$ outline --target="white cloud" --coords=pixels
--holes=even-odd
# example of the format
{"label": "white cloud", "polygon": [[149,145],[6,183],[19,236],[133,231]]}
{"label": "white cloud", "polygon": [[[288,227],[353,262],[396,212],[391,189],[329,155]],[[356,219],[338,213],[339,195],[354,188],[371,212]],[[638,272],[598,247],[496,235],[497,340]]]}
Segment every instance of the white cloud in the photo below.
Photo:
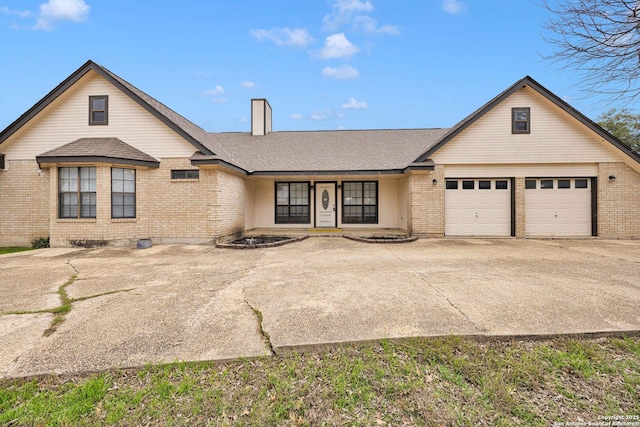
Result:
{"label": "white cloud", "polygon": [[249,122],[247,121],[249,120],[245,117],[241,117],[237,119],[237,122],[241,124]]}
{"label": "white cloud", "polygon": [[0,7],[0,12],[5,14],[17,16],[22,19],[32,16],[32,11],[26,10],[23,11],[19,10],[14,10],[10,9],[7,7]]}
{"label": "white cloud", "polygon": [[359,48],[354,45],[345,37],[344,33],[338,33],[326,37],[323,48],[319,51],[318,56],[323,59],[348,57],[358,52]]}
{"label": "white cloud", "polygon": [[341,26],[349,22],[354,14],[364,13],[372,11],[374,8],[370,1],[352,0],[334,0],[331,2],[332,6],[332,10],[331,14],[326,15],[323,20],[326,30],[330,31],[334,31]]}
{"label": "white cloud", "polygon": [[213,96],[224,93],[225,92],[222,86],[218,85],[216,85],[216,86],[214,89],[206,90],[202,93],[205,95],[208,96]]}
{"label": "white cloud", "polygon": [[296,120],[301,120],[305,117],[303,115],[296,113],[294,113],[290,115],[290,118]]}
{"label": "white cloud", "polygon": [[252,81],[245,81],[241,82],[241,87],[246,88],[253,88],[255,87],[255,83]]}
{"label": "white cloud", "polygon": [[358,101],[354,98],[350,98],[348,102],[348,103],[343,104],[341,108],[344,109],[367,109],[368,107],[367,103],[363,101]]}
{"label": "white cloud", "polygon": [[308,117],[312,120],[321,121],[319,120],[324,120],[327,116],[326,114],[317,112],[314,112]]}
{"label": "white cloud", "polygon": [[286,27],[284,28],[274,28],[270,30],[260,29],[251,30],[250,32],[258,41],[269,40],[280,46],[293,46],[302,47],[306,46],[314,41],[313,37],[309,33],[307,29]]}
{"label": "white cloud", "polygon": [[353,23],[353,27],[356,31],[360,31],[368,33],[374,33],[396,35],[400,33],[398,27],[390,25],[385,25],[378,27],[377,20],[368,16],[364,15],[359,15],[354,18]]}
{"label": "white cloud", "polygon": [[90,6],[86,4],[84,0],[48,0],[48,2],[40,5],[40,13],[34,29],[49,30],[53,28],[53,23],[57,21],[63,21],[82,22],[86,20],[90,10]]}
{"label": "white cloud", "polygon": [[444,11],[448,13],[454,14],[458,14],[464,12],[467,8],[467,4],[459,0],[444,0],[442,6]]}
{"label": "white cloud", "polygon": [[217,104],[223,104],[228,102],[229,101],[225,98],[212,98],[212,103]]}
{"label": "white cloud", "polygon": [[322,76],[327,78],[331,78],[335,79],[342,80],[350,79],[359,77],[359,73],[357,69],[347,65],[343,65],[336,68],[331,67],[327,66],[322,71]]}

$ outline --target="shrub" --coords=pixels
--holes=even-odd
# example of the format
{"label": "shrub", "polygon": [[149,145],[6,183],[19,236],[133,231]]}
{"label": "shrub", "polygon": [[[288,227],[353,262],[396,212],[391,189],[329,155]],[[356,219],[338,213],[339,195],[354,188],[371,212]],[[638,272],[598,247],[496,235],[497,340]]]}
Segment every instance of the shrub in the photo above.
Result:
{"label": "shrub", "polygon": [[33,249],[48,248],[50,247],[50,240],[48,236],[46,237],[42,236],[44,237],[40,237],[34,238],[31,242],[31,246]]}

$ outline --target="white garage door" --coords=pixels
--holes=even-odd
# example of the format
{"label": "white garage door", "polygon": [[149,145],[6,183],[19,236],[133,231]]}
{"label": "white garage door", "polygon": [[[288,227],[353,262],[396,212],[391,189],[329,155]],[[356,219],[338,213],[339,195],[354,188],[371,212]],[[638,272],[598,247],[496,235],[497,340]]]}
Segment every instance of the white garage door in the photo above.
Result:
{"label": "white garage door", "polygon": [[447,179],[445,194],[445,236],[511,236],[511,181],[506,179]]}
{"label": "white garage door", "polygon": [[591,183],[589,178],[561,178],[555,179],[544,178],[540,179],[525,179],[525,235],[530,236],[544,237],[565,236],[591,236],[592,232],[591,219]]}

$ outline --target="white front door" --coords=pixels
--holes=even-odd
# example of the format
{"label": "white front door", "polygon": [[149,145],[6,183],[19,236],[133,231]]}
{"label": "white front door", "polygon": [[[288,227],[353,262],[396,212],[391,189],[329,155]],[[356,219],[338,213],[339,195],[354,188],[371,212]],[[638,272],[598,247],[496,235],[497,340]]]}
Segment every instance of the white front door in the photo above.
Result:
{"label": "white front door", "polygon": [[315,185],[315,197],[316,217],[315,219],[316,227],[336,227],[336,206],[335,183],[319,183]]}

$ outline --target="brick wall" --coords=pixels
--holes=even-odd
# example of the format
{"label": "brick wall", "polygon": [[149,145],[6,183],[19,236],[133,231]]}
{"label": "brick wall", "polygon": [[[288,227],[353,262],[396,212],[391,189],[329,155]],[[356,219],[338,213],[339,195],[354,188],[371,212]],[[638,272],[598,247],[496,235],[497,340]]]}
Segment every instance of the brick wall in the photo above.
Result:
{"label": "brick wall", "polygon": [[[433,171],[427,173],[421,172],[412,172],[408,178],[408,229],[411,234],[422,236],[433,236],[440,237],[444,236],[444,202],[445,192],[444,166],[438,164]],[[436,184],[432,183],[434,179],[438,180]]]}
{"label": "brick wall", "polygon": [[[598,237],[615,237],[640,238],[640,174],[623,163],[598,163],[598,207],[597,211],[598,223]],[[609,176],[615,176],[615,180],[609,180]]]}
{"label": "brick wall", "polygon": [[515,237],[525,237],[525,177],[516,177],[515,180]]}
{"label": "brick wall", "polygon": [[33,238],[49,236],[48,192],[50,176],[48,170],[42,170],[38,173],[39,167],[36,161],[7,161],[7,170],[0,170],[0,246],[30,246]]}
{"label": "brick wall", "polygon": [[227,241],[240,236],[244,232],[245,222],[245,201],[246,183],[243,177],[218,169],[215,172],[215,195],[209,207],[209,221],[211,234],[215,237],[216,241]]}

